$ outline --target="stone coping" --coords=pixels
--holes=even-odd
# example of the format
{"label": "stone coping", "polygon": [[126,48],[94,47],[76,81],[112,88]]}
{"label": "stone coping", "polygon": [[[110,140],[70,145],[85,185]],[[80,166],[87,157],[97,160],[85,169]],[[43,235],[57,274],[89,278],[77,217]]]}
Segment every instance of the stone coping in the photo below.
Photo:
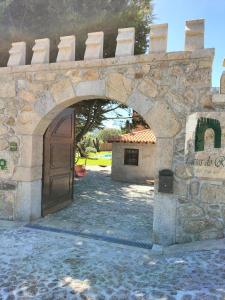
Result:
{"label": "stone coping", "polygon": [[215,239],[198,241],[182,244],[177,244],[169,246],[164,246],[164,247],[160,245],[154,244],[152,250],[149,252],[154,255],[171,255],[179,253],[196,252],[203,251],[220,250],[224,250],[225,248],[225,238],[221,239]]}
{"label": "stone coping", "polygon": [[190,59],[209,58],[213,60],[215,52],[215,48],[210,48],[208,49],[202,49],[194,51],[190,51],[168,52],[169,53],[159,52],[132,56],[122,57],[117,57],[98,59],[77,61],[73,61],[41,64],[27,65],[16,66],[8,67],[4,67],[0,68],[0,74],[7,74],[25,72],[45,71],[50,70],[55,70],[77,68],[85,68],[115,66],[121,66],[129,64],[146,63],[160,61],[166,61],[181,60]]}

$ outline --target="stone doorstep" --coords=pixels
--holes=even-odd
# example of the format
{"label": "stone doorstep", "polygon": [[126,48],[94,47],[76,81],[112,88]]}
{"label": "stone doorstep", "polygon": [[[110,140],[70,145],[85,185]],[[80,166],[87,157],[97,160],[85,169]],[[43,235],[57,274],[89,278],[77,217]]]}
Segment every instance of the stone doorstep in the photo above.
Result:
{"label": "stone doorstep", "polygon": [[181,253],[205,251],[218,250],[224,250],[225,248],[225,238],[223,239],[215,239],[199,241],[182,244],[177,244],[169,246],[162,246],[157,244],[153,244],[152,250],[150,250],[150,253],[154,255],[168,255]]}

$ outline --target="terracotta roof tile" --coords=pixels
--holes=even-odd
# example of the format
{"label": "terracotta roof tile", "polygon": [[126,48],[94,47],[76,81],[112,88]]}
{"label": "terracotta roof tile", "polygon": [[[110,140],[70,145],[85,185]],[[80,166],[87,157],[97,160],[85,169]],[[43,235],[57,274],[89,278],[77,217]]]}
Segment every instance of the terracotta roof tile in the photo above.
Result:
{"label": "terracotta roof tile", "polygon": [[152,130],[150,129],[146,129],[144,130],[136,131],[126,134],[118,136],[113,137],[108,140],[109,143],[115,142],[132,143],[150,143],[155,144],[156,142],[156,138]]}

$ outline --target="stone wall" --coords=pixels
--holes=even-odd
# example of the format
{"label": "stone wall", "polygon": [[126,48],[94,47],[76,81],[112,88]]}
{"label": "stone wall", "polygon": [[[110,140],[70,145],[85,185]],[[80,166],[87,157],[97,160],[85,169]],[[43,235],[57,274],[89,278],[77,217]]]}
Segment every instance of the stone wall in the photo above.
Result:
{"label": "stone wall", "polygon": [[[129,143],[113,143],[112,154],[112,178],[115,180],[121,180],[119,181],[142,183],[149,179],[154,179],[156,175],[155,165],[156,155],[155,157],[156,149],[155,144],[151,144]],[[139,149],[139,157],[138,166],[130,165],[124,165],[124,149]]]}
{"label": "stone wall", "polygon": [[[204,188],[207,184],[210,188],[223,185],[224,178],[215,181],[210,179],[195,178],[189,173],[185,160],[185,142],[186,122],[189,115],[196,112],[224,112],[225,106],[220,98],[212,98],[211,87],[211,77],[214,49],[204,49],[202,24],[203,20],[188,22],[186,34],[186,51],[166,53],[167,25],[159,26],[155,25],[151,34],[152,43],[149,54],[133,56],[134,29],[120,31],[117,43],[116,58],[102,59],[103,36],[102,32],[89,35],[86,44],[85,61],[73,61],[74,55],[75,40],[72,36],[61,40],[56,63],[48,64],[49,43],[47,39],[35,40],[34,54],[31,65],[23,66],[24,44],[17,45],[13,44],[8,67],[0,69],[0,218],[20,219],[28,221],[40,217],[41,213],[41,194],[43,138],[44,132],[55,117],[65,108],[80,101],[97,98],[101,99],[115,99],[124,104],[129,106],[142,115],[153,131],[157,139],[155,167],[157,175],[160,169],[170,168],[175,172],[174,183],[174,193],[170,195],[157,193],[158,178],[156,174],[156,202],[154,216],[154,228],[155,242],[163,244],[168,244],[215,236],[220,237],[222,230],[220,226],[219,217],[213,217],[215,222],[207,221],[209,212],[219,210],[222,214],[223,201],[214,205],[213,194],[206,199]],[[170,217],[166,218],[161,217],[165,211],[170,212]],[[201,233],[195,232],[196,228],[202,228]],[[65,57],[61,54],[67,51]],[[6,160],[7,166],[3,167]]]}

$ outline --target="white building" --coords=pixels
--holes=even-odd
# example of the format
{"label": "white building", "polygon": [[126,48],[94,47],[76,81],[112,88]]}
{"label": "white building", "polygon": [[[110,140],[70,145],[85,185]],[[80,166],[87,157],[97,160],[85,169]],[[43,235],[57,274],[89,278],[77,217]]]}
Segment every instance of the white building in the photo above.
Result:
{"label": "white building", "polygon": [[146,180],[153,179],[155,174],[155,161],[156,145],[155,147],[156,139],[151,129],[145,129],[138,131],[134,131],[130,133],[115,137],[112,138],[108,141],[113,144],[112,149],[112,178],[115,180],[130,182],[146,182]]}

